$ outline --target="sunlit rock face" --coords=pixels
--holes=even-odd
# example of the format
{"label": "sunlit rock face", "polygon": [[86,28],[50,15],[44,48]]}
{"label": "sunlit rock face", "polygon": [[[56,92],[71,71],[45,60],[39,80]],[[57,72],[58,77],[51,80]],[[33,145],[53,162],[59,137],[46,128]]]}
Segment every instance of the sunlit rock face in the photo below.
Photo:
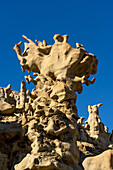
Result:
{"label": "sunlit rock face", "polygon": [[93,157],[89,157],[84,160],[83,163],[84,170],[108,170],[106,169],[111,170],[113,169],[113,150],[108,150],[106,151],[105,151],[101,154]]}
{"label": "sunlit rock face", "polygon": [[[82,165],[85,170],[93,169],[91,170],[100,169],[98,170],[109,169],[109,170],[112,168],[113,160],[113,156],[112,158],[113,151],[110,151],[106,152],[106,150],[112,150],[113,148],[113,131],[112,134],[108,132],[108,127],[103,124],[100,118],[99,113],[99,107],[102,106],[102,103],[100,103],[92,106],[89,105],[88,108],[89,115],[88,119],[84,122],[82,121],[86,118],[82,117],[80,117],[77,122],[78,135],[77,142],[77,146],[79,147],[80,155],[80,161],[81,167]],[[108,158],[105,157],[108,155]],[[104,162],[102,161],[105,160]]]}
{"label": "sunlit rock face", "polygon": [[37,41],[35,41],[39,44],[37,45],[32,41],[25,36],[23,36],[26,41],[27,39],[29,43],[24,43],[25,47],[25,51],[21,54],[21,50],[20,46],[22,42],[19,43],[15,45],[14,49],[16,52],[21,65],[23,71],[28,70],[28,72],[32,71],[37,73],[38,74],[43,76],[46,78],[50,78],[54,81],[65,81],[66,85],[72,89],[73,91],[77,91],[79,93],[83,92],[82,91],[82,85],[83,83],[87,85],[92,84],[94,83],[95,79],[91,80],[93,81],[88,80],[89,77],[97,72],[97,67],[98,61],[96,58],[96,56],[86,51],[83,45],[81,45],[78,43],[76,43],[77,48],[73,48],[67,43],[68,37],[67,35],[62,36],[58,34],[57,34],[53,37],[55,41],[56,42],[52,45],[47,45],[46,41],[44,40],[43,42]]}
{"label": "sunlit rock face", "polygon": [[25,49],[21,55],[21,50],[20,46],[22,42],[15,45],[14,49],[16,52],[21,65],[23,71],[28,70],[28,72],[33,71],[37,76],[35,79],[31,76],[25,76],[25,78],[28,83],[32,82],[37,86],[32,92],[26,91],[29,96],[29,104],[31,109],[26,109],[27,104],[25,103],[25,115],[26,120],[24,125],[25,129],[27,126],[27,135],[32,144],[31,145],[32,150],[20,163],[15,165],[15,170],[26,169],[65,169],[69,170],[74,169],[79,169],[78,162],[79,164],[79,151],[76,142],[78,134],[77,126],[78,114],[77,115],[76,100],[77,96],[74,92],[82,93],[82,85],[83,83],[87,85],[93,84],[95,82],[95,78],[88,80],[89,77],[97,72],[97,67],[98,61],[95,55],[89,53],[85,50],[83,45],[76,43],[77,48],[73,48],[67,43],[68,37],[67,35],[62,36],[57,34],[53,37],[56,42],[52,45],[47,45],[46,41],[41,42],[36,40],[37,45],[31,40],[24,36],[23,36],[26,41],[27,39],[29,43],[24,43]]}
{"label": "sunlit rock face", "polygon": [[[24,81],[21,82],[20,92],[17,92],[11,89],[11,85],[9,85],[5,88],[0,88],[0,135],[1,139],[0,146],[1,146],[0,155],[2,157],[0,165],[4,165],[1,170],[11,169],[20,170],[78,170],[83,169],[84,164],[81,164],[87,156],[94,156],[100,154],[107,149],[113,149],[113,135],[109,133],[107,127],[103,125],[99,116],[99,108],[102,104],[92,106],[88,106],[89,116],[88,120],[84,123],[84,117],[79,117],[77,111],[76,102],[77,96],[76,92],[81,93],[83,89],[83,84],[89,85],[95,83],[95,78],[89,80],[90,75],[96,74],[98,62],[96,56],[86,51],[83,45],[76,43],[76,48],[71,47],[67,42],[68,36],[66,35],[62,36],[57,34],[53,37],[56,42],[52,45],[47,45],[46,41],[41,42],[36,40],[36,43],[24,36],[24,39],[28,41],[24,43],[25,47],[24,51],[21,55],[21,50],[20,46],[22,42],[19,43],[14,46],[18,58],[23,71],[27,69],[29,73],[32,71],[36,77],[29,75],[24,77],[28,84],[31,82],[37,87],[31,91],[26,90],[26,85]],[[6,146],[2,144],[6,142]]]}

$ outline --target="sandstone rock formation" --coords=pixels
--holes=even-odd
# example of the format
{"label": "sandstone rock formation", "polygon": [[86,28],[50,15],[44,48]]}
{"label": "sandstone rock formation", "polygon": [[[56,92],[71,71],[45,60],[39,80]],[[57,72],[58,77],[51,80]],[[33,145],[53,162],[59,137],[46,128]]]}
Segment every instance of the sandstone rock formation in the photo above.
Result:
{"label": "sandstone rock formation", "polygon": [[20,92],[15,91],[11,89],[11,85],[10,84],[5,88],[0,87],[0,114],[9,114],[9,115],[14,113],[17,112],[18,112],[24,108],[25,103],[27,99],[26,98],[26,86],[24,81],[21,82],[21,87]]}
{"label": "sandstone rock formation", "polygon": [[89,113],[89,119],[84,123],[84,117],[79,117],[77,111],[76,102],[77,96],[76,92],[81,93],[83,89],[82,85],[84,84],[89,85],[95,83],[95,77],[91,80],[87,79],[97,72],[98,61],[94,55],[86,51],[83,45],[76,43],[77,48],[72,48],[67,42],[68,36],[66,35],[62,36],[58,34],[54,36],[55,43],[52,45],[47,45],[46,41],[41,42],[36,40],[36,44],[25,36],[22,37],[30,43],[25,43],[25,49],[22,55],[20,46],[22,42],[18,43],[14,47],[21,65],[23,72],[26,68],[30,74],[30,70],[34,72],[34,76],[25,76],[25,80],[29,83],[31,82],[37,87],[31,91],[26,90],[26,86],[24,81],[21,82],[20,92],[17,92],[11,89],[11,85],[9,85],[5,88],[0,88],[0,134],[1,140],[0,144],[1,148],[0,151],[1,161],[0,159],[1,170],[42,170],[78,170],[83,169],[82,163],[87,156],[95,156],[108,149],[113,149],[113,134],[108,133],[108,129],[101,121],[98,108],[102,105],[100,104],[88,107]]}
{"label": "sandstone rock formation", "polygon": [[[101,153],[109,149],[113,149],[113,145],[112,134],[108,132],[108,127],[104,125],[101,121],[100,117],[99,116],[99,110],[98,108],[103,104],[99,104],[92,106],[88,106],[89,115],[88,120],[83,123],[83,119],[85,118],[81,117],[77,122],[79,135],[77,141],[77,146],[79,147],[80,155],[80,161],[81,167],[83,161],[86,157],[100,155],[101,157]],[[88,169],[85,166],[86,170]],[[91,167],[90,169],[92,169]],[[96,170],[96,168],[94,169]],[[98,159],[97,160],[98,162]]]}
{"label": "sandstone rock formation", "polygon": [[[88,54],[81,44],[79,47],[77,42],[77,49],[73,48],[67,43],[68,37],[67,35],[62,36],[58,34],[57,33],[54,37],[55,43],[52,45],[47,45],[47,44],[44,39],[43,43],[39,41],[35,41],[39,43],[38,44],[37,46],[34,42],[23,35],[24,39],[28,41],[30,43],[24,43],[25,47],[24,51],[21,56],[21,50],[20,46],[22,42],[20,42],[13,47],[16,52],[21,65],[23,71],[28,70],[28,72],[32,71],[37,73],[39,75],[43,76],[43,80],[44,79],[48,77],[52,79],[54,81],[64,81],[67,86],[74,91],[76,91],[79,93],[83,92],[82,91],[82,85],[83,83],[87,85],[92,84],[94,83],[95,79],[92,79],[92,81],[88,80],[89,76],[94,74],[97,72],[97,68],[98,60],[97,60],[95,55],[89,53]],[[36,84],[38,80],[40,81],[40,78],[37,78],[36,77],[34,81],[31,76],[30,79],[28,77],[29,83],[30,81],[32,82]]]}
{"label": "sandstone rock formation", "polygon": [[91,157],[86,158],[83,162],[83,164],[84,170],[113,170],[113,150],[108,150],[106,151],[105,151],[101,154],[97,156]]}

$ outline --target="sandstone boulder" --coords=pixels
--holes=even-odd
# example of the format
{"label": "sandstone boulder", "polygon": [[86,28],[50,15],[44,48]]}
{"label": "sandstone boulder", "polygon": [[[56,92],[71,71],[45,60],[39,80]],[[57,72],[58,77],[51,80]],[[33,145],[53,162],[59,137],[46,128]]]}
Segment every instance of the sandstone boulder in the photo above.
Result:
{"label": "sandstone boulder", "polygon": [[105,151],[101,154],[96,156],[90,157],[88,157],[84,160],[82,166],[83,164],[84,170],[113,170],[113,150],[108,150],[106,151]]}
{"label": "sandstone boulder", "polygon": [[0,113],[3,114],[10,114],[14,113],[15,108],[11,106],[12,105],[6,102],[1,100],[0,103]]}

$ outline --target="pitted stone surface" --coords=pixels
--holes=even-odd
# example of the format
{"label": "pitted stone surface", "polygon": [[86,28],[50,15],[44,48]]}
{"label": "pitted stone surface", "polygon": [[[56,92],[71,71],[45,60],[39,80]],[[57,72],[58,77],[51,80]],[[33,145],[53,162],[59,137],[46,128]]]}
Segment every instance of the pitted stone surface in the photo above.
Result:
{"label": "pitted stone surface", "polygon": [[[24,77],[28,85],[31,81],[37,87],[30,92],[30,91],[26,89],[26,85],[24,81],[21,82],[20,92],[13,91],[10,84],[5,88],[0,87],[0,154],[1,158],[0,169],[2,165],[2,170],[46,170],[82,170],[84,165],[85,170],[88,170],[88,165],[86,161],[87,157],[92,156],[89,162],[92,165],[93,160],[96,160],[94,156],[100,155],[104,155],[104,150],[113,149],[113,134],[108,133],[108,128],[103,124],[99,116],[99,107],[103,104],[99,104],[92,106],[88,106],[89,116],[86,122],[82,121],[86,118],[78,116],[76,104],[77,96],[76,92],[81,93],[83,89],[83,84],[89,85],[95,83],[95,78],[89,80],[90,75],[94,75],[97,71],[98,60],[97,60],[96,56],[86,51],[83,45],[76,43],[76,48],[71,47],[67,42],[68,36],[66,35],[62,36],[57,34],[53,37],[56,42],[52,45],[47,45],[46,41],[41,42],[36,40],[36,43],[25,36],[22,37],[29,42],[24,43],[25,47],[24,51],[21,55],[21,50],[20,46],[22,42],[19,43],[14,46],[18,58],[23,71],[27,69],[29,73],[33,70],[34,76],[29,75]],[[102,168],[102,159],[99,159],[98,167]],[[110,156],[108,156],[107,162],[110,166]]]}
{"label": "pitted stone surface", "polygon": [[106,151],[105,151],[101,154],[93,157],[89,157],[84,160],[83,163],[84,170],[112,170],[113,168],[113,150],[108,150]]}
{"label": "pitted stone surface", "polygon": [[[37,86],[32,92],[26,91],[29,96],[29,104],[25,104],[25,109],[24,120],[22,123],[24,127],[28,129],[27,135],[29,139],[32,143],[31,145],[32,151],[19,164],[15,165],[15,170],[27,168],[36,169],[75,169],[79,168],[78,164],[79,162],[79,152],[76,141],[78,136],[77,123],[78,117],[76,105],[76,100],[77,96],[74,92],[82,93],[82,84],[86,84],[87,86],[94,83],[95,78],[88,80],[89,77],[97,72],[97,67],[98,61],[94,55],[86,52],[83,45],[77,44],[77,48],[72,48],[67,42],[68,36],[66,35],[62,36],[57,33],[54,37],[55,43],[52,45],[47,45],[44,39],[44,42],[36,41],[38,44],[37,46],[33,41],[29,39],[25,36],[22,37],[30,43],[25,43],[25,50],[21,55],[21,50],[20,46],[22,42],[15,45],[14,49],[16,52],[21,65],[23,71],[28,70],[28,72],[33,71],[37,77],[35,79],[31,76],[25,76],[27,83],[33,82]],[[25,164],[27,160],[29,163]],[[30,161],[32,157],[32,161]]]}

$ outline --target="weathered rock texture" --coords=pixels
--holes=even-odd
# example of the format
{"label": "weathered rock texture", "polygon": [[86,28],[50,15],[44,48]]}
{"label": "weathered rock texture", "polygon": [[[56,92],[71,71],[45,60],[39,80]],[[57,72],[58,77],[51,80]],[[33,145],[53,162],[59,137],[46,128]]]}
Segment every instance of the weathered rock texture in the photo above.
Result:
{"label": "weathered rock texture", "polygon": [[33,78],[31,77],[26,78],[28,82],[33,82],[35,85],[39,81],[44,81],[45,78],[49,78],[55,82],[59,81],[63,81],[69,88],[80,93],[82,92],[82,85],[83,83],[87,85],[92,84],[94,83],[95,79],[91,80],[93,81],[88,80],[89,76],[95,74],[97,71],[97,67],[98,61],[96,58],[96,56],[90,53],[87,53],[83,46],[77,43],[77,47],[76,49],[71,47],[67,42],[68,36],[66,35],[62,36],[58,34],[57,33],[54,37],[55,43],[52,45],[47,45],[47,44],[44,39],[43,43],[39,41],[35,41],[39,44],[37,45],[32,41],[25,36],[23,36],[25,40],[29,40],[29,43],[24,43],[25,47],[24,51],[21,56],[21,50],[20,46],[22,42],[19,43],[15,45],[14,49],[16,52],[21,65],[23,71],[28,70],[28,72],[32,71],[43,77],[42,80],[38,77],[33,80]]}
{"label": "weathered rock texture", "polygon": [[98,108],[102,105],[88,106],[89,114],[89,119],[83,124],[84,117],[79,117],[77,113],[76,103],[77,95],[75,92],[81,93],[83,89],[82,85],[84,84],[89,85],[95,83],[95,77],[91,80],[87,79],[97,72],[97,67],[98,61],[94,55],[86,51],[83,45],[76,43],[77,48],[72,48],[67,42],[68,36],[66,35],[62,36],[58,34],[54,36],[55,43],[52,45],[47,45],[46,41],[41,42],[36,40],[37,45],[25,36],[22,37],[30,43],[25,43],[25,49],[22,55],[20,46],[22,42],[15,45],[14,49],[16,52],[23,71],[28,70],[28,72],[33,71],[35,78],[31,76],[25,76],[27,83],[33,82],[37,87],[31,91],[26,90],[26,86],[24,81],[21,82],[21,88],[20,92],[12,91],[10,84],[5,88],[0,88],[0,135],[1,139],[0,146],[0,154],[1,158],[0,162],[1,170],[42,170],[75,170],[83,169],[82,162],[88,156],[94,156],[100,154],[104,151],[113,147],[113,135],[108,132],[108,128],[104,126],[99,117],[99,113]]}
{"label": "weathered rock texture", "polygon": [[101,154],[97,156],[91,157],[86,158],[83,162],[84,170],[113,170],[113,150],[108,150],[106,151]]}
{"label": "weathered rock texture", "polygon": [[[83,123],[83,119],[85,118],[81,117],[82,118],[78,119],[77,123],[79,135],[77,141],[77,146],[79,147],[80,155],[80,164],[82,167],[82,163],[83,161],[86,157],[100,155],[101,157],[101,153],[109,149],[113,149],[113,134],[109,133],[108,131],[108,127],[104,125],[101,121],[100,117],[99,116],[99,110],[98,108],[103,104],[99,104],[92,106],[88,106],[89,115],[88,120]],[[86,170],[87,170],[88,167],[84,166],[84,163],[83,165]],[[97,158],[97,165],[100,164],[100,162],[99,163]],[[95,170],[97,169],[94,165]],[[105,162],[108,163],[109,165],[109,162]],[[93,166],[92,168],[89,169],[93,169]],[[92,157],[91,158],[92,160]],[[113,157],[112,158],[113,160]],[[101,163],[102,164],[102,161]]]}

